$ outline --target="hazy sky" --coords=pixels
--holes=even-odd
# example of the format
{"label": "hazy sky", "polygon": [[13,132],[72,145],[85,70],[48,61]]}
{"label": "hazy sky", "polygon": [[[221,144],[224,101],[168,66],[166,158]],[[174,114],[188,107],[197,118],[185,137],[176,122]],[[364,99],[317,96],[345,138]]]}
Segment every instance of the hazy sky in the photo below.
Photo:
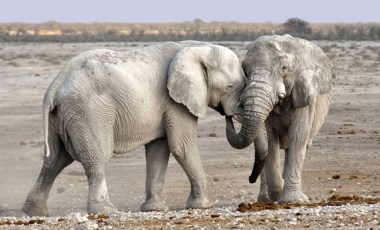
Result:
{"label": "hazy sky", "polygon": [[207,22],[212,21],[270,22],[281,23],[292,17],[298,17],[309,22],[380,22],[380,0],[272,0],[184,0],[135,0],[131,1],[125,0],[15,0],[3,0],[0,4],[0,22],[30,22],[34,23],[50,21],[67,22],[174,22],[191,21],[198,18]]}

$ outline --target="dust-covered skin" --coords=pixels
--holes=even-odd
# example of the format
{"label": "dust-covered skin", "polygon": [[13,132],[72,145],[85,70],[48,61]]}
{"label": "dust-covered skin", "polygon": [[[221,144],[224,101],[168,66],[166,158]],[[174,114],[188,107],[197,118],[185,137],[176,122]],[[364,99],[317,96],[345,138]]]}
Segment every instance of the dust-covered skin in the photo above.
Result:
{"label": "dust-covered skin", "polygon": [[[319,207],[313,209],[301,208],[271,212],[247,213],[233,212],[241,202],[255,202],[259,192],[259,183],[249,184],[248,179],[254,158],[252,146],[242,150],[233,149],[226,140],[225,134],[224,117],[208,108],[206,117],[198,120],[198,147],[208,182],[207,186],[210,202],[214,202],[216,207],[203,212],[198,210],[186,211],[185,204],[189,194],[188,180],[183,170],[173,157],[169,159],[162,199],[172,212],[144,213],[138,212],[145,199],[145,151],[142,146],[127,154],[114,154],[105,168],[110,199],[118,210],[129,213],[124,226],[131,226],[148,228],[172,226],[191,229],[196,225],[210,229],[219,226],[243,228],[243,223],[247,229],[290,228],[299,228],[324,229],[328,226],[335,228],[375,228],[379,225],[373,221],[379,220],[379,206],[368,205],[336,207],[329,212]],[[334,92],[329,114],[305,157],[302,176],[303,190],[312,203],[329,198],[331,194],[375,196],[379,197],[380,189],[379,171],[380,163],[380,119],[378,115],[380,111],[380,79],[377,75],[380,71],[380,42],[313,42],[319,45],[333,62],[337,73],[333,88]],[[13,216],[10,218],[25,216],[21,209],[29,190],[33,185],[40,171],[44,152],[42,113],[42,102],[44,93],[65,62],[81,52],[98,48],[122,51],[133,50],[153,43],[122,43],[0,43],[0,208],[0,217]],[[59,217],[73,216],[75,212],[86,213],[88,188],[86,175],[80,163],[75,161],[60,173],[52,187],[48,201],[49,214],[56,219],[57,226],[70,226],[64,221],[58,221]],[[217,43],[229,47],[243,60],[247,51],[244,47],[249,43],[233,42]],[[27,225],[23,229],[37,228],[46,229],[47,221],[38,227]],[[108,219],[108,223],[116,228],[116,220]],[[78,221],[73,223],[74,227],[79,227]],[[221,214],[212,218],[211,214]],[[280,150],[281,161],[284,155]]]}
{"label": "dust-covered skin", "polygon": [[191,185],[191,191],[186,204],[186,208],[209,208],[213,205],[208,200],[206,186],[206,176],[202,167],[197,147],[197,118],[205,115],[207,106],[230,116],[237,112],[238,103],[245,84],[244,75],[237,56],[226,47],[191,41],[177,43],[167,42],[132,51],[122,52],[103,49],[98,49],[84,52],[71,59],[62,69],[47,90],[44,99],[43,110],[45,141],[45,154],[44,163],[37,181],[29,193],[22,210],[30,216],[48,216],[47,200],[54,181],[61,171],[75,160],[83,164],[89,185],[87,213],[114,213],[118,211],[109,199],[105,176],[105,166],[113,153],[118,154],[126,153],[145,144],[146,154],[146,200],[141,206],[141,211],[167,210],[166,205],[160,200],[170,153],[172,153],[187,175]]}
{"label": "dust-covered skin", "polygon": [[[328,112],[331,100],[331,93],[333,74],[332,63],[319,47],[312,43],[303,39],[294,38],[289,35],[279,36],[264,36],[257,39],[248,46],[248,50],[242,65],[248,79],[242,101],[244,107],[242,129],[237,135],[231,126],[233,122],[226,120],[231,125],[227,125],[228,140],[234,147],[243,148],[251,143],[258,137],[259,141],[255,142],[256,159],[252,174],[249,182],[254,183],[262,168],[266,168],[261,175],[261,186],[258,201],[278,201],[282,203],[301,202],[307,202],[308,198],[302,191],[301,178],[303,162],[305,157],[306,148],[310,145],[323,123]],[[279,152],[280,148],[285,150],[285,159],[283,173],[280,161]],[[265,157],[267,151],[269,156]]]}

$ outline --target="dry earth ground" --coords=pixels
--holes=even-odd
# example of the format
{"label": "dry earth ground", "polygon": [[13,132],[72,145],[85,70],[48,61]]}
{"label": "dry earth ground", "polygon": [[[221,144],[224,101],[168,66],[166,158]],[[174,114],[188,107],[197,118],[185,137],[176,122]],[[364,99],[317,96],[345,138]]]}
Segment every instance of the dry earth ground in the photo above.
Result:
{"label": "dry earth ground", "polygon": [[[337,75],[334,81],[333,100],[327,120],[306,156],[303,173],[303,183],[304,191],[312,201],[319,201],[327,198],[333,194],[351,195],[380,196],[380,42],[324,42],[315,42],[322,47],[335,64]],[[96,48],[108,48],[116,50],[129,50],[148,45],[147,43],[0,43],[0,217],[13,216],[19,217],[23,215],[20,209],[41,168],[43,155],[42,100],[45,90],[66,61],[80,52]],[[236,150],[229,146],[224,133],[224,118],[209,109],[207,118],[199,120],[199,146],[203,164],[207,174],[209,198],[215,203],[217,208],[224,207],[237,207],[240,202],[254,202],[258,193],[259,184],[249,185],[248,179],[253,161],[253,146],[243,150]],[[145,171],[144,149],[140,148],[126,155],[114,155],[107,166],[107,180],[111,199],[119,210],[132,213],[139,210],[139,205],[144,201]],[[174,210],[182,210],[178,212],[190,216],[183,220],[190,219],[190,228],[199,227],[213,228],[222,227],[231,228],[235,226],[226,224],[234,221],[238,229],[240,222],[246,223],[239,228],[268,227],[286,227],[282,222],[260,221],[261,216],[234,215],[225,218],[211,218],[212,213],[223,212],[218,209],[209,211],[204,218],[183,210],[189,192],[189,184],[184,172],[172,157],[169,163],[164,191],[165,202]],[[64,216],[74,212],[85,213],[88,188],[83,168],[80,164],[74,163],[63,171],[57,179],[52,189],[48,204],[51,216]],[[162,220],[141,220],[137,218],[126,222],[126,227],[137,227],[154,228],[160,226],[168,229],[175,221],[164,216]],[[379,211],[368,214],[358,225],[347,222],[345,226],[352,224],[352,228],[367,227],[379,228]],[[245,57],[245,43],[225,42],[219,44],[227,46],[236,52],[241,60]],[[328,224],[327,217],[326,221],[316,219],[309,227],[317,227],[321,224]],[[307,225],[293,225],[292,228],[299,227],[308,227]]]}

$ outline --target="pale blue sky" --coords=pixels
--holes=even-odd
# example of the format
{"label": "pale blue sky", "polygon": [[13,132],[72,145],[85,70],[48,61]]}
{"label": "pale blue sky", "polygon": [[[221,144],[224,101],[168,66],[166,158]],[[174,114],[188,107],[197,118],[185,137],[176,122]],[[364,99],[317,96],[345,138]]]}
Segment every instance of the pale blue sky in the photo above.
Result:
{"label": "pale blue sky", "polygon": [[250,0],[188,0],[184,1],[178,0],[135,0],[131,1],[123,0],[108,0],[102,1],[94,0],[4,0],[0,4],[0,22],[30,22],[34,23],[50,21],[67,22],[175,22],[190,21],[199,18],[207,22],[212,21],[270,22],[281,23],[292,17],[298,17],[310,22],[380,22],[380,0],[315,0],[311,1],[305,0],[262,0],[258,1]]}

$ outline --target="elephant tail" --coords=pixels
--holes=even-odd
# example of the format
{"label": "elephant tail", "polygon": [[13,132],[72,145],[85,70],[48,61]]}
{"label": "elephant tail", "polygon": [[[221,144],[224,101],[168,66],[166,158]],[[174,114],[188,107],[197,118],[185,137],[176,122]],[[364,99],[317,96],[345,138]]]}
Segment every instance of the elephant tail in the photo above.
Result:
{"label": "elephant tail", "polygon": [[45,152],[45,156],[48,157],[50,156],[49,137],[49,115],[55,108],[57,104],[56,105],[56,100],[55,100],[57,92],[60,86],[67,76],[69,69],[67,64],[53,81],[48,88],[45,94],[43,102],[43,126],[44,132]]}
{"label": "elephant tail", "polygon": [[43,123],[44,133],[45,151],[45,156],[48,157],[50,156],[50,151],[48,139],[49,119],[49,114],[51,110],[52,104],[53,99],[54,101],[53,95],[55,95],[51,92],[51,88],[50,86],[47,92],[46,92],[43,104]]}

